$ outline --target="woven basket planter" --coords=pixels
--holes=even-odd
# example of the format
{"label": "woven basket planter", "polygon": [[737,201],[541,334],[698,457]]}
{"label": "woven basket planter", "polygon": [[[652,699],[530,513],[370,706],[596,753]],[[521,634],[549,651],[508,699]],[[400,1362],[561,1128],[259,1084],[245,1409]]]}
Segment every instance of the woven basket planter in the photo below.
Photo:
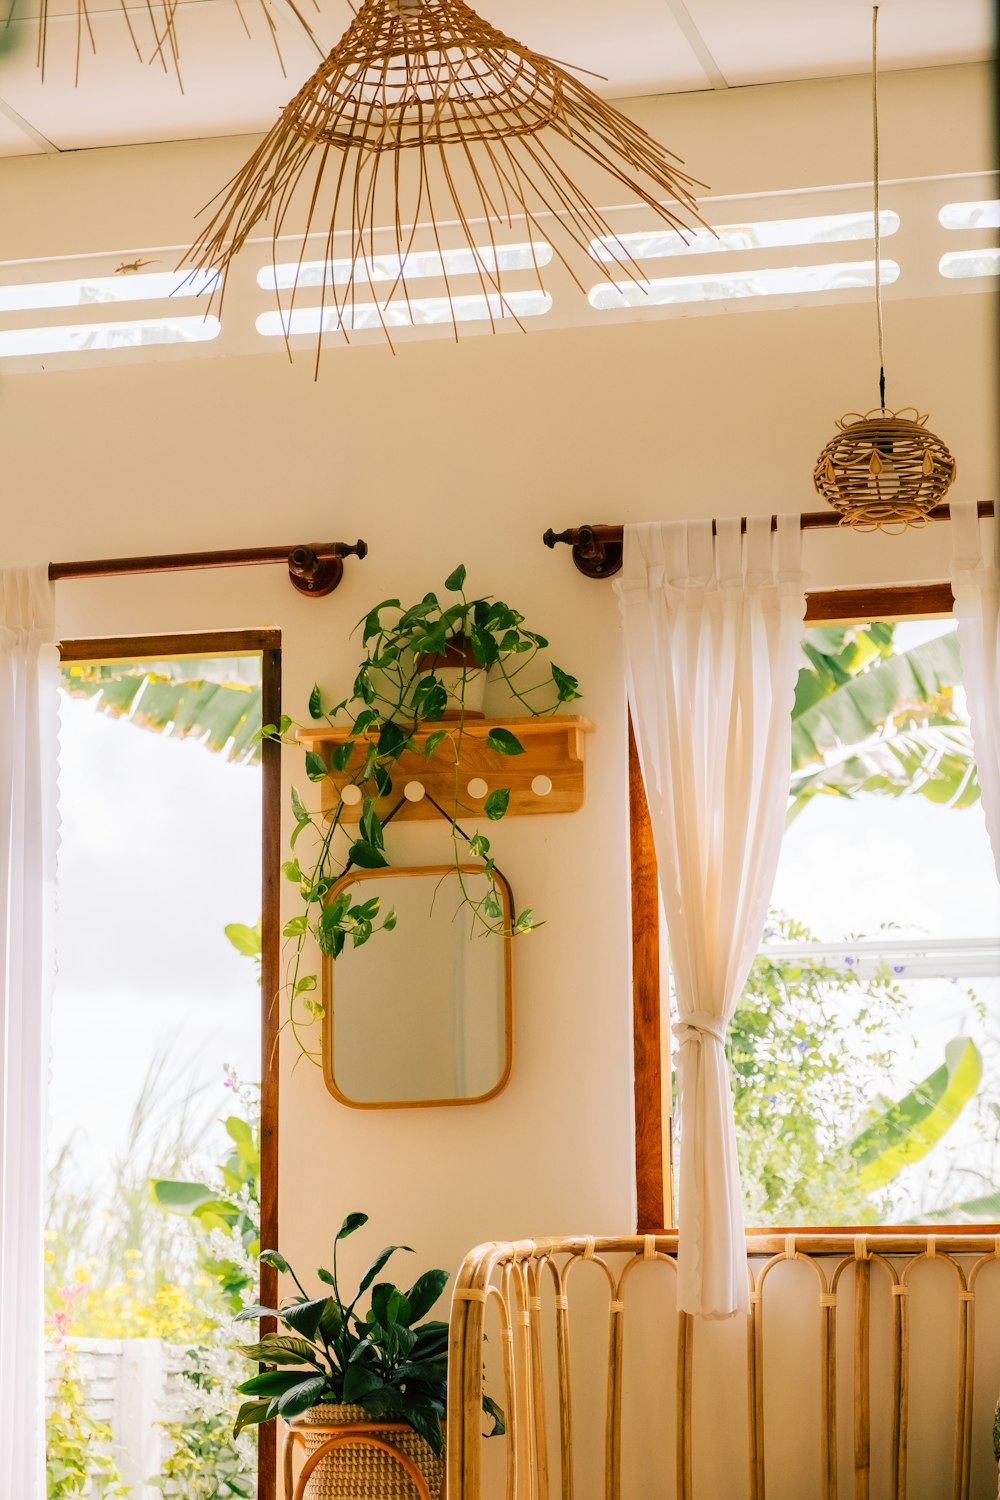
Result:
{"label": "woven basket planter", "polygon": [[293,1431],[301,1434],[306,1457],[315,1453],[335,1436],[329,1429],[337,1425],[364,1424],[372,1430],[324,1455],[310,1474],[303,1492],[303,1500],[420,1500],[420,1492],[402,1464],[382,1448],[373,1445],[372,1439],[384,1443],[408,1459],[420,1472],[434,1500],[440,1496],[444,1478],[444,1455],[436,1456],[423,1438],[412,1429],[391,1423],[376,1427],[361,1406],[321,1404],[308,1410],[292,1424]]}

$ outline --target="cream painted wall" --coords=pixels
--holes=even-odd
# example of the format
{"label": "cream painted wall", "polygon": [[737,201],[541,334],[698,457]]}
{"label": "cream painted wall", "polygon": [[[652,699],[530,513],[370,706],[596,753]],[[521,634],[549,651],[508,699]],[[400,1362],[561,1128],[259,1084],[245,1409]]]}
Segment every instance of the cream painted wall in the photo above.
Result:
{"label": "cream painted wall", "polygon": [[[318,385],[305,358],[290,369],[280,354],[0,377],[0,563],[364,536],[372,551],[329,600],[302,601],[275,568],[58,586],[59,630],[67,636],[269,625],[283,630],[285,709],[301,715],[314,678],[339,697],[349,684],[351,626],[374,599],[433,587],[462,559],[475,589],[510,597],[551,640],[554,659],[579,675],[597,731],[589,745],[587,806],[579,815],[512,821],[501,830],[502,861],[517,896],[547,923],[517,948],[515,1065],[509,1088],[493,1102],[463,1111],[352,1112],[328,1097],[317,1074],[282,1051],[281,1246],[298,1265],[319,1264],[344,1211],[365,1207],[374,1221],[365,1247],[399,1238],[420,1247],[413,1266],[454,1265],[479,1240],[544,1234],[621,1232],[634,1225],[623,691],[616,605],[612,589],[579,577],[565,552],[547,553],[539,539],[547,524],[814,508],[810,466],[840,413],[871,399],[872,311],[847,305],[545,332],[402,347],[395,358],[378,346],[331,352]],[[191,204],[200,204],[247,151],[247,141],[223,141],[0,162],[0,260],[64,255],[123,245],[183,243]],[[636,102],[628,108],[660,131],[719,192],[738,193],[863,180],[867,175],[867,89],[862,79]],[[995,304],[982,294],[912,301],[899,294],[890,304],[889,338],[899,400],[918,400],[959,457],[958,496],[996,495]],[[884,85],[886,175],[981,171],[993,165],[987,74],[975,68],[890,75]],[[904,539],[810,536],[806,552],[814,582],[824,584],[941,577],[948,536],[936,529]],[[950,1416],[941,1416],[940,1434],[914,1477],[913,1500],[937,1500],[950,1458]],[[698,1464],[740,1495],[742,1463],[709,1435]],[[804,1495],[809,1463],[792,1457],[776,1496]],[[705,1352],[721,1380],[734,1355],[714,1331]],[[426,837],[402,832],[392,838],[399,858],[427,854]],[[645,1496],[638,1457],[630,1494]],[[285,778],[302,780],[290,754]]]}

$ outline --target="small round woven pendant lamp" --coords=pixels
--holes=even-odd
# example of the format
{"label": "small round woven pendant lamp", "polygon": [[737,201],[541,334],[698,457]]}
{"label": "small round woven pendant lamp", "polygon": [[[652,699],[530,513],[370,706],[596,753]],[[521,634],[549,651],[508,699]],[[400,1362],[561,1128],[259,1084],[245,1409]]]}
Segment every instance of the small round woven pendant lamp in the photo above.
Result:
{"label": "small round woven pendant lamp", "polygon": [[955,477],[956,463],[944,442],[925,427],[927,417],[911,407],[894,412],[886,408],[883,312],[881,290],[879,194],[879,146],[877,84],[877,37],[878,5],[873,7],[872,36],[873,165],[875,281],[879,358],[879,407],[865,413],[849,413],[837,421],[838,433],[819,454],[813,476],[816,490],[841,515],[841,524],[865,531],[882,529],[899,531],[926,523],[929,513],[940,503]]}
{"label": "small round woven pendant lamp", "polygon": [[814,472],[815,488],[842,517],[843,522],[863,531],[924,524],[930,511],[940,502],[955,477],[956,463],[943,441],[925,427],[927,418],[911,408],[897,412],[876,409],[865,414],[849,414],[838,421],[839,432],[820,453]]}
{"label": "small round woven pendant lamp", "polygon": [[[410,308],[404,261],[418,243],[418,230],[430,230],[445,281],[447,310],[458,334],[448,257],[457,247],[474,273],[458,289],[472,282],[493,330],[504,316],[517,321],[495,235],[519,226],[533,242],[529,272],[536,288],[545,291],[535,238],[547,241],[582,291],[588,290],[579,272],[642,279],[625,250],[607,265],[589,255],[590,240],[613,231],[571,171],[572,165],[601,170],[618,198],[640,201],[679,232],[700,219],[691,190],[701,185],[683,171],[679,159],[559,65],[501,33],[460,0],[366,0],[327,59],[287,105],[272,130],[214,204],[214,216],[185,259],[195,267],[226,271],[233,258],[268,218],[277,237],[288,219],[301,234],[298,265],[315,256],[307,237],[322,234],[327,258],[337,253],[347,264],[325,270],[318,340],[330,329],[349,335],[359,289],[369,315],[373,303],[386,336],[394,320],[388,307]],[[398,269],[386,281],[385,264],[391,260]],[[381,256],[381,271],[375,276],[370,262]],[[294,199],[303,206],[301,216],[290,213]]]}

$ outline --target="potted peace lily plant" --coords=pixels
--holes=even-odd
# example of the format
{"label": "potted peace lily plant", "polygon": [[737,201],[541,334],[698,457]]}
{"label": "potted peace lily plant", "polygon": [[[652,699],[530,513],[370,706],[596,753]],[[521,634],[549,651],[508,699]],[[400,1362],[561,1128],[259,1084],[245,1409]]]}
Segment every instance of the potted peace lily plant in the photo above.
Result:
{"label": "potted peace lily plant", "polygon": [[[290,793],[295,824],[283,873],[298,889],[305,908],[286,923],[283,934],[292,949],[286,965],[287,1022],[304,1056],[319,1060],[309,1030],[323,1013],[314,953],[336,959],[348,944],[357,947],[395,926],[395,912],[381,911],[378,897],[358,902],[346,889],[328,900],[329,891],[352,866],[372,870],[389,864],[380,807],[401,792],[392,782],[402,755],[414,751],[419,730],[423,755],[453,765],[457,801],[466,718],[481,717],[481,691],[489,674],[500,681],[522,717],[549,715],[580,697],[577,679],[545,659],[548,639],[527,626],[524,615],[506,601],[466,592],[466,568],[460,564],[447,576],[441,593],[430,592],[410,605],[392,597],[374,606],[358,624],[362,647],[350,697],[332,706],[316,684],[307,703],[311,721],[349,732],[328,758],[312,749],[305,756],[305,773],[313,784],[348,775],[362,801],[358,827],[348,829],[342,799],[328,816],[311,811],[297,788]],[[455,818],[450,818],[453,860],[463,898],[479,932],[520,937],[540,924],[529,907],[507,919],[490,836],[477,828],[468,839]],[[524,747],[509,727],[495,725],[483,742],[500,764],[523,753]],[[511,791],[500,785],[486,797],[482,810],[489,825],[499,823],[507,812]],[[261,736],[296,745],[297,729],[286,715],[279,724],[264,725]],[[485,880],[474,893],[460,873],[469,860],[480,863]]]}
{"label": "potted peace lily plant", "polygon": [[[428,1270],[406,1290],[376,1279],[393,1254],[411,1247],[387,1245],[367,1267],[353,1296],[342,1295],[338,1279],[337,1246],[367,1222],[367,1214],[348,1213],[334,1241],[331,1269],[319,1268],[317,1275],[328,1291],[311,1297],[283,1257],[276,1251],[264,1251],[259,1259],[291,1277],[298,1292],[276,1309],[249,1305],[237,1316],[237,1322],[277,1316],[286,1331],[265,1334],[255,1343],[236,1346],[245,1359],[266,1367],[237,1388],[246,1399],[237,1413],[234,1433],[281,1417],[302,1432],[306,1455],[316,1453],[330,1437],[329,1426],[342,1423],[406,1423],[410,1432],[391,1425],[376,1435],[416,1464],[434,1496],[440,1493],[444,1470],[444,1417],[446,1392],[448,1323],[422,1320],[440,1298],[449,1276],[444,1270]],[[308,1481],[305,1495],[397,1494],[401,1468],[394,1458],[377,1448],[352,1445],[335,1449],[321,1457]],[[494,1424],[490,1436],[504,1433],[503,1411],[489,1396],[483,1396],[483,1410]]]}

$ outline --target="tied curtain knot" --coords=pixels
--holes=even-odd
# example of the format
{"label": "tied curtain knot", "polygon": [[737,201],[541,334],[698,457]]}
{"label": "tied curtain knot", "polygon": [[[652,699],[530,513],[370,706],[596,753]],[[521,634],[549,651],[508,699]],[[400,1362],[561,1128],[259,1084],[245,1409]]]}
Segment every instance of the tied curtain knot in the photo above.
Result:
{"label": "tied curtain knot", "polygon": [[690,1043],[700,1044],[707,1039],[713,1040],[724,1046],[726,1036],[727,1024],[723,1017],[703,1011],[696,1011],[683,1018],[671,1027],[680,1048]]}

